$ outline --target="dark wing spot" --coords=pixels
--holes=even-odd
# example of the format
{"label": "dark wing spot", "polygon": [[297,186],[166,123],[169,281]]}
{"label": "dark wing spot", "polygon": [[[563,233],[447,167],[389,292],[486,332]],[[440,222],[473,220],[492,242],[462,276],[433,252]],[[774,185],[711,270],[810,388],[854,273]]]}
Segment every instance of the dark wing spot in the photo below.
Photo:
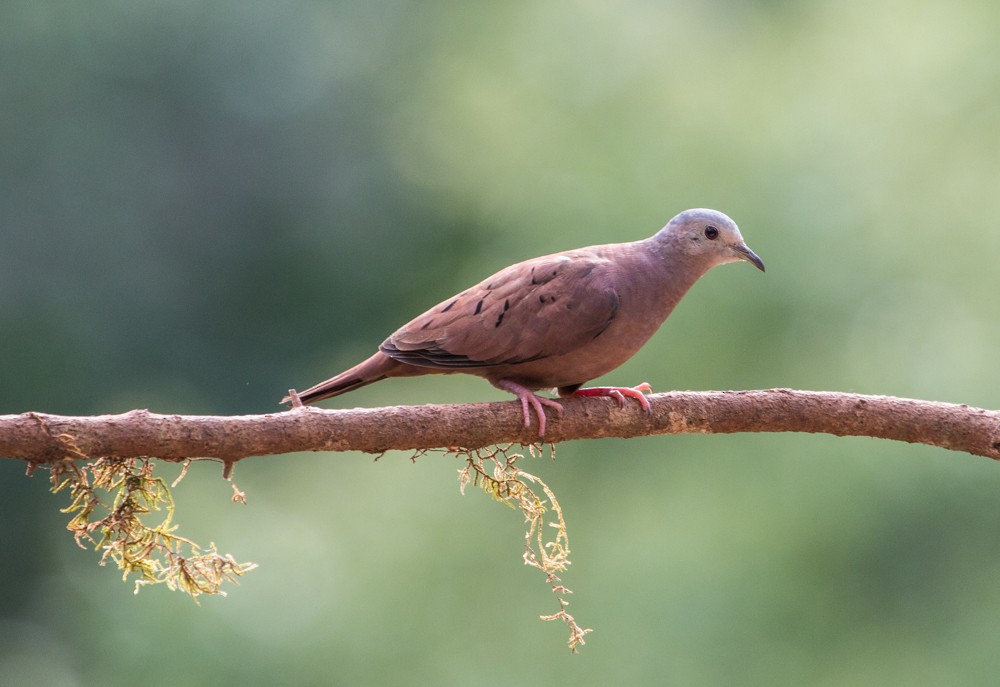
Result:
{"label": "dark wing spot", "polygon": [[503,309],[504,312],[506,312],[509,308],[510,307],[509,300],[505,299]]}
{"label": "dark wing spot", "polygon": [[532,268],[530,282],[532,286],[535,286],[547,283],[557,276],[558,276],[559,272],[558,268],[551,269],[551,272],[547,270],[543,273],[536,272],[537,266]]}
{"label": "dark wing spot", "polygon": [[433,323],[433,319],[431,319],[426,322],[421,328],[421,330],[425,330],[429,328]]}
{"label": "dark wing spot", "polygon": [[457,302],[458,299],[455,299],[443,308],[440,312],[444,313],[449,311]]}
{"label": "dark wing spot", "polygon": [[556,302],[556,296],[549,294],[540,294],[539,297],[539,302],[543,304],[552,303]]}
{"label": "dark wing spot", "polygon": [[473,315],[477,315],[481,313],[484,301],[484,299],[481,299],[477,304]]}
{"label": "dark wing spot", "polygon": [[495,324],[495,327],[499,327],[503,320],[505,312],[501,312],[498,317]]}

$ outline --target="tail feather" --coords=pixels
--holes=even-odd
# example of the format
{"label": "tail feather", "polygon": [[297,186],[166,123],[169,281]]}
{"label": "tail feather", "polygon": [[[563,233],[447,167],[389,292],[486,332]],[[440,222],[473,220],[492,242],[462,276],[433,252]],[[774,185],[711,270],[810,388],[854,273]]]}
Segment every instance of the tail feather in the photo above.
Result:
{"label": "tail feather", "polygon": [[[393,370],[401,364],[381,353],[377,353],[361,363],[333,377],[296,394],[301,403],[308,404],[345,393],[392,376]],[[292,402],[292,394],[282,399],[282,403]]]}

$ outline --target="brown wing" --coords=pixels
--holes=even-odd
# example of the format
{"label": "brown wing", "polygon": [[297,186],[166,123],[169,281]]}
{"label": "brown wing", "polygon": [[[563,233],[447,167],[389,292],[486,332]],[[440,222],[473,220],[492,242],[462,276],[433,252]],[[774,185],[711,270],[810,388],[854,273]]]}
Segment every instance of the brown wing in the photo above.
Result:
{"label": "brown wing", "polygon": [[613,321],[619,305],[618,295],[611,286],[609,261],[583,249],[539,258],[511,266],[421,315],[390,336],[379,348],[382,352],[398,361],[417,366],[455,370],[527,362],[565,353],[585,344],[602,333]]}

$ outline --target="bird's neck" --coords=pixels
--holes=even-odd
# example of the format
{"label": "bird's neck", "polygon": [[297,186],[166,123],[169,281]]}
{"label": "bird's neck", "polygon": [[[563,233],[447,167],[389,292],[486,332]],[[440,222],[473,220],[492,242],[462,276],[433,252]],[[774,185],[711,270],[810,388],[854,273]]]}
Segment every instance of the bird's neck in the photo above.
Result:
{"label": "bird's neck", "polygon": [[712,268],[712,264],[708,261],[690,253],[682,243],[683,239],[672,237],[662,237],[658,235],[636,243],[637,252],[649,256],[650,264],[659,274],[663,275],[663,279],[679,286],[683,284],[685,292],[704,274]]}
{"label": "bird's neck", "polygon": [[657,285],[657,289],[666,306],[671,310],[676,304],[701,276],[705,274],[712,266],[709,262],[686,251],[684,246],[678,244],[676,240],[661,241],[654,237],[647,240],[649,244],[637,246],[639,253],[647,256],[650,279]]}

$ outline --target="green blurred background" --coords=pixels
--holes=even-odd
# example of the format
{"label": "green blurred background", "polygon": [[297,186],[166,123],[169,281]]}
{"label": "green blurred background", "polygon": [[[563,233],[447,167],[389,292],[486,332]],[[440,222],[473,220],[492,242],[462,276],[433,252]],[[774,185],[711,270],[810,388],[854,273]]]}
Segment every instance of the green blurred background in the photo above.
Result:
{"label": "green blurred background", "polygon": [[[732,215],[769,268],[765,276],[745,264],[718,269],[696,286],[655,339],[605,382],[651,382],[656,390],[789,387],[857,391],[1000,407],[1000,46],[1000,4],[986,0],[763,2],[425,2],[5,0],[0,12],[0,410],[93,414],[148,408],[161,412],[223,414],[273,412],[285,390],[318,381],[359,360],[403,321],[502,266],[550,251],[648,236],[684,207],[709,206]],[[217,465],[199,464],[176,492],[182,533],[261,565],[226,597],[193,602],[158,587],[139,594],[74,544],[44,474],[25,480],[21,462],[0,461],[0,685],[367,685],[371,684],[986,685],[1000,672],[1000,468],[983,458],[875,440],[752,434],[570,443],[527,467],[552,484],[566,511],[575,563],[563,581],[575,591],[570,609],[593,633],[579,656],[566,652],[564,627],[536,619],[556,607],[538,572],[521,565],[521,517],[474,490],[460,497],[452,458],[315,454],[246,460],[235,473],[250,505],[233,505]],[[474,378],[435,377],[382,383],[325,404],[329,407],[497,400],[506,396]]]}

